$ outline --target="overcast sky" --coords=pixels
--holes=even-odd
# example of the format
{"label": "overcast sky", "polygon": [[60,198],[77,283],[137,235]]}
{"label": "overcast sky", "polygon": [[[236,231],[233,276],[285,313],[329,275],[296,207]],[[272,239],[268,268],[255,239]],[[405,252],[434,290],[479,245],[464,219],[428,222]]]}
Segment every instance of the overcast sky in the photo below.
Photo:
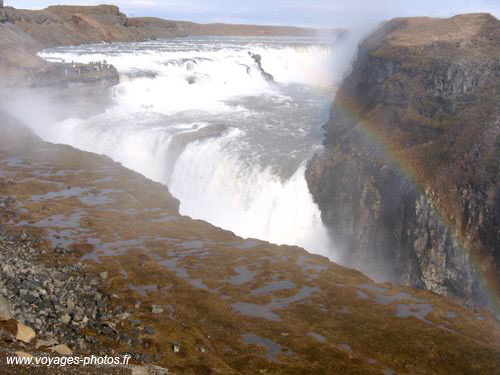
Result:
{"label": "overcast sky", "polygon": [[[329,27],[358,25],[364,22],[375,21],[392,18],[398,16],[426,16],[445,17],[460,13],[481,12],[490,12],[500,19],[500,0],[111,0],[106,3],[111,3],[119,6],[123,12],[130,16],[154,16],[169,19],[177,19],[188,20],[205,23],[218,22],[246,23],[309,26]],[[19,8],[43,8],[49,5],[64,4],[70,4],[91,5],[105,3],[107,1],[74,0],[5,0],[5,5],[9,5]]]}

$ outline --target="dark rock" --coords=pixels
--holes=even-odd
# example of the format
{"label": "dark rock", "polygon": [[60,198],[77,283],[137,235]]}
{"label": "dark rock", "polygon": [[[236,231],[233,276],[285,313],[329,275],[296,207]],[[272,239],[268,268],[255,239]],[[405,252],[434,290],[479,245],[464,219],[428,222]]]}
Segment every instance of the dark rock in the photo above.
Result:
{"label": "dark rock", "polygon": [[[500,38],[499,21],[488,15],[464,15],[434,23],[431,28],[426,22],[390,21],[363,42],[351,75],[345,79],[332,106],[329,120],[325,125],[325,152],[314,157],[308,164],[306,176],[310,190],[322,213],[322,218],[331,233],[344,264],[359,269],[378,281],[391,281],[428,289],[443,295],[454,295],[473,303],[494,306],[487,289],[500,286],[500,254],[493,249],[500,249],[500,191],[498,187],[498,149],[500,108],[497,88],[500,84],[499,45],[491,40]],[[455,41],[433,42],[435,28],[456,27],[455,21],[466,25],[478,23],[485,30],[472,45],[466,42],[470,36],[465,27],[454,35]],[[419,39],[419,47],[406,43],[409,36]],[[483,280],[490,279],[490,285],[485,285]],[[483,279],[479,274],[489,275]]]}
{"label": "dark rock", "polygon": [[140,321],[140,320],[131,319],[130,321],[129,319],[130,324],[134,327],[135,327],[139,326],[141,322]]}
{"label": "dark rock", "polygon": [[29,293],[27,294],[23,297],[25,301],[27,301],[29,303],[34,303],[38,301],[40,299],[32,294]]}
{"label": "dark rock", "polygon": [[257,65],[260,72],[266,81],[273,82],[274,82],[274,77],[263,69],[261,61],[262,59],[261,55],[252,53],[253,52],[249,52],[249,54],[253,60],[254,60]]}
{"label": "dark rock", "polygon": [[181,348],[181,345],[179,341],[175,341],[172,345],[172,350],[175,354],[176,353],[180,352]]}

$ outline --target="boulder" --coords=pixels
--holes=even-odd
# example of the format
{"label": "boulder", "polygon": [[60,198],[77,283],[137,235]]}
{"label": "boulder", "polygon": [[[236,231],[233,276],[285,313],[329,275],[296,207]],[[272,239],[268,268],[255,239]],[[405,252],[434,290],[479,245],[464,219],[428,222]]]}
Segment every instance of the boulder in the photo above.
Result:
{"label": "boulder", "polygon": [[9,302],[4,298],[5,297],[0,296],[0,321],[3,321],[8,320],[12,318],[12,315]]}
{"label": "boulder", "polygon": [[162,307],[158,305],[152,305],[151,308],[152,313],[155,314],[160,314],[164,311]]}
{"label": "boulder", "polygon": [[18,329],[16,337],[17,340],[27,343],[30,343],[36,335],[33,329],[19,322],[18,323]]}
{"label": "boulder", "polygon": [[51,347],[57,345],[58,343],[57,341],[53,339],[48,339],[50,340],[38,340],[35,345],[35,348],[38,349],[42,347]]}
{"label": "boulder", "polygon": [[71,318],[69,314],[65,313],[63,314],[62,314],[59,320],[64,324],[68,324],[70,322]]}
{"label": "boulder", "polygon": [[69,356],[73,354],[72,350],[67,346],[63,344],[60,344],[50,348],[52,351],[57,353],[61,355]]}

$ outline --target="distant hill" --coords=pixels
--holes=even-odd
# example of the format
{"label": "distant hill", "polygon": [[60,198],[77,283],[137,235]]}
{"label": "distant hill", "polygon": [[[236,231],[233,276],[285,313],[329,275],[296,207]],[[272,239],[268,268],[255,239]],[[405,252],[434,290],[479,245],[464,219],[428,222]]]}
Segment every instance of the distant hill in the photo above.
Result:
{"label": "distant hill", "polygon": [[7,7],[0,10],[0,76],[24,76],[34,69],[39,69],[44,63],[39,59],[33,56],[33,52],[45,47],[53,46],[87,44],[105,42],[132,42],[159,38],[212,35],[223,36],[310,36],[322,33],[341,35],[344,31],[340,29],[319,29],[292,27],[248,25],[210,24],[206,25],[183,21],[172,21],[149,17],[135,18],[128,18],[125,14],[121,13],[118,7],[110,5],[101,5],[97,6],[51,6],[43,10],[23,10]]}

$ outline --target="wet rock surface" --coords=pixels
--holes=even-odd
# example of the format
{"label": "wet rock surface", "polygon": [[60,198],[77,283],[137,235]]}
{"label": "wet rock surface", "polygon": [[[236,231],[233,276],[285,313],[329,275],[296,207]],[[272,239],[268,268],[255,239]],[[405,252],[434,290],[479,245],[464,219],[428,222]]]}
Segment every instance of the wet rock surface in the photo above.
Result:
{"label": "wet rock surface", "polygon": [[[253,374],[263,371],[278,373],[378,373],[387,368],[395,371],[445,374],[473,369],[491,374],[498,366],[499,325],[486,310],[471,311],[454,302],[425,291],[385,284],[377,286],[359,272],[338,266],[322,257],[310,254],[297,247],[279,246],[256,240],[245,240],[202,221],[191,220],[178,214],[178,203],[164,187],[122,167],[108,158],[41,141],[13,119],[3,116],[0,122],[0,222],[2,226],[2,293],[10,302],[15,317],[34,329],[37,335],[26,347],[12,348],[30,354],[53,347],[64,344],[75,354],[130,354],[134,364],[153,364],[168,368],[173,373],[196,373]],[[427,346],[430,341],[441,349]],[[11,343],[0,341],[0,348]],[[361,290],[367,297],[357,298]],[[171,220],[158,220],[167,215]]]}
{"label": "wet rock surface", "polygon": [[270,74],[263,69],[261,59],[262,61],[262,59],[261,55],[250,52],[249,53],[250,57],[254,60],[257,65],[260,72],[266,81],[273,82],[275,81],[273,75]]}

